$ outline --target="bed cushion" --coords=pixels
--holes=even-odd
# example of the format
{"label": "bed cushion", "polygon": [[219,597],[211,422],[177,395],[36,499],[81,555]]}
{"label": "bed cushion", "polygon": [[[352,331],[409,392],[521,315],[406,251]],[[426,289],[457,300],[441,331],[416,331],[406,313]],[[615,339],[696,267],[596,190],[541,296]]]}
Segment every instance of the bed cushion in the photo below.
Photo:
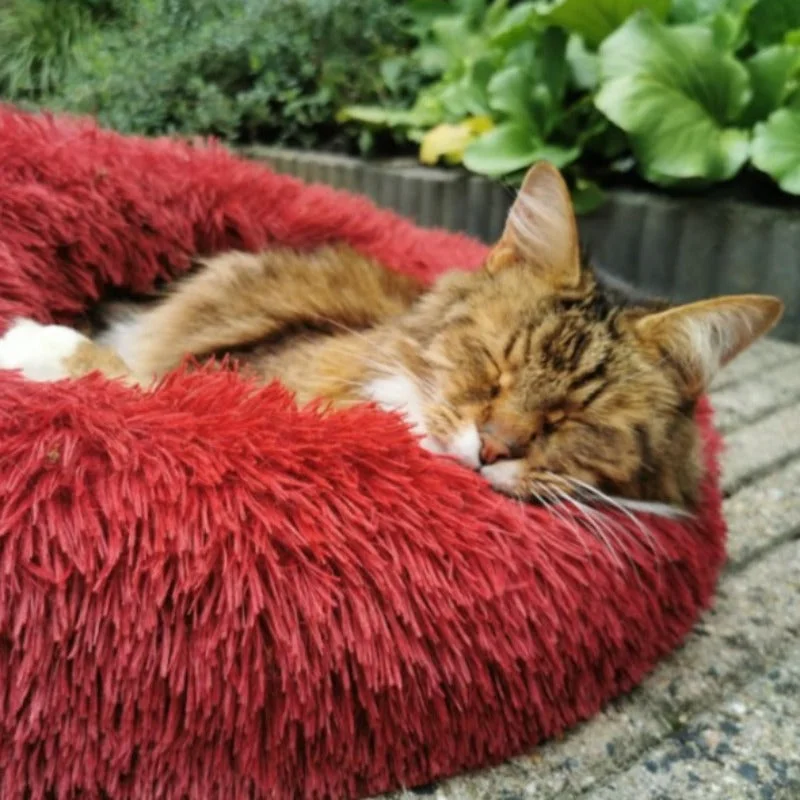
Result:
{"label": "bed cushion", "polygon": [[[347,798],[420,783],[516,755],[598,711],[610,699],[634,686],[683,638],[710,599],[725,554],[716,458],[719,445],[706,401],[699,406],[707,469],[699,515],[682,522],[608,511],[597,517],[520,505],[493,492],[476,474],[422,451],[400,419],[367,406],[336,413],[297,408],[281,386],[258,387],[232,372],[175,373],[156,392],[144,393],[95,376],[52,384],[28,383],[15,373],[0,373],[0,797],[157,798]],[[388,266],[427,280],[449,267],[475,268],[485,246],[461,236],[422,229],[355,196],[300,182],[236,158],[219,146],[122,137],[78,120],[28,115],[0,108],[0,333],[18,315],[71,324],[110,287],[144,291],[187,270],[196,254],[344,241]]]}

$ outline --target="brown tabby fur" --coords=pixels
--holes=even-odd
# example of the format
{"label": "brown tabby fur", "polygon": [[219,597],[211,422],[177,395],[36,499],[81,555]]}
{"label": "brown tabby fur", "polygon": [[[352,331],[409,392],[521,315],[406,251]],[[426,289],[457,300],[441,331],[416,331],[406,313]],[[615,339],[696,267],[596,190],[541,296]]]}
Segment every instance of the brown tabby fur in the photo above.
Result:
{"label": "brown tabby fur", "polygon": [[[609,287],[580,259],[574,218],[564,182],[555,170],[542,164],[529,173],[504,233],[480,272],[449,272],[429,289],[386,269],[344,246],[327,246],[312,252],[273,249],[262,254],[228,253],[208,261],[200,272],[178,284],[162,303],[144,314],[133,371],[143,383],[176,367],[187,354],[202,358],[230,354],[262,380],[281,379],[303,403],[320,397],[339,407],[369,399],[371,382],[389,375],[409,377],[422,393],[426,436],[444,451],[456,432],[473,422],[480,435],[480,471],[500,490],[521,498],[550,502],[566,494],[591,500],[599,493],[690,508],[696,503],[701,471],[694,406],[716,370],[774,324],[781,312],[779,300],[753,296],[719,299],[671,309],[659,302],[633,302]],[[71,374],[83,374],[94,367],[118,377],[125,369],[117,356],[88,341],[69,361]]]}

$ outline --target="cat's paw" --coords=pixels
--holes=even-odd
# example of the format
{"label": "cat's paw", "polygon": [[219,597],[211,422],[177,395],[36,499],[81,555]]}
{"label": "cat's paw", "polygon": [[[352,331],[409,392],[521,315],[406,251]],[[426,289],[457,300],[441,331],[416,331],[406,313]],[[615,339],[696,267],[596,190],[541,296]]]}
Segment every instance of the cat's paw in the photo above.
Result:
{"label": "cat's paw", "polygon": [[76,352],[82,343],[88,342],[87,338],[73,329],[57,325],[43,325],[28,319],[17,319],[0,339],[0,370],[20,370],[27,379],[41,382],[54,381],[69,377],[68,361]]}

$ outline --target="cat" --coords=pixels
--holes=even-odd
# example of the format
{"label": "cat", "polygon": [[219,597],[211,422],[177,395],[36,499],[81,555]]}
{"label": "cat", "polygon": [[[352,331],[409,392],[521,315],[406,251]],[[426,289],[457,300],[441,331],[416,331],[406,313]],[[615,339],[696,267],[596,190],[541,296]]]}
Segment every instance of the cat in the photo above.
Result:
{"label": "cat", "polygon": [[91,339],[71,329],[19,319],[0,341],[0,369],[20,369],[31,379],[52,380],[100,370],[109,377],[146,385],[180,365],[187,355],[200,359],[228,355],[261,381],[282,380],[302,404],[320,398],[336,408],[369,401],[403,416],[424,447],[476,470],[497,490],[520,499],[546,503],[569,497],[593,501],[618,498],[634,508],[691,510],[697,505],[702,469],[694,407],[719,369],[775,324],[783,311],[778,298],[754,295],[724,297],[672,307],[661,301],[633,298],[596,272],[581,255],[574,212],[565,182],[557,169],[543,162],[531,168],[510,211],[504,231],[479,271],[448,271],[430,287],[387,269],[345,245],[328,245],[309,253],[277,248],[258,254],[231,252],[210,259],[151,306],[115,309],[107,329]]}

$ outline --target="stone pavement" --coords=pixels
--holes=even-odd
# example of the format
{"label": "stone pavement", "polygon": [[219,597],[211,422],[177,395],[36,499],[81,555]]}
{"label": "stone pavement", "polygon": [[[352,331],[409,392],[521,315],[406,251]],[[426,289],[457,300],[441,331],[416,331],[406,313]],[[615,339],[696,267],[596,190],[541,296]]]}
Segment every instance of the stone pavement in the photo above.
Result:
{"label": "stone pavement", "polygon": [[384,800],[519,800],[751,800],[800,800],[800,347],[767,340],[754,346],[727,369],[713,389],[718,424],[726,435],[727,447],[723,459],[725,510],[729,526],[729,557],[713,610],[704,615],[683,647],[664,662],[638,689],[610,704],[604,712],[555,741],[495,768],[450,779],[422,789],[395,793]]}

